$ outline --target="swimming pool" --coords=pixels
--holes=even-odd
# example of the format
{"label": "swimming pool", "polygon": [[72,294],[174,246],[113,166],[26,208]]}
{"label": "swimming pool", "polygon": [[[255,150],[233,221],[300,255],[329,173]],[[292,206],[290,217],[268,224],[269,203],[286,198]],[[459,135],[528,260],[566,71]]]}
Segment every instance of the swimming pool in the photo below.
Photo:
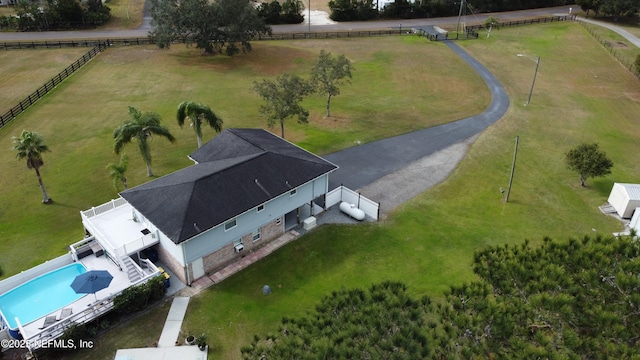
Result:
{"label": "swimming pool", "polygon": [[35,278],[5,293],[0,296],[0,311],[6,323],[11,330],[17,330],[17,324],[15,320],[17,316],[22,326],[53,312],[73,302],[87,294],[77,294],[70,286],[76,276],[86,272],[86,268],[81,263],[73,263]]}

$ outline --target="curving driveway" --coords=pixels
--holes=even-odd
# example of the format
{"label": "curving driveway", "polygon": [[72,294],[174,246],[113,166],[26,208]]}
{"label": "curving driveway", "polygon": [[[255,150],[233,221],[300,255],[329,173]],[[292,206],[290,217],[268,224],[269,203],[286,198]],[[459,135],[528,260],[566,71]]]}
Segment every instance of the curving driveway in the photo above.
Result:
{"label": "curving driveway", "polygon": [[447,46],[469,64],[482,78],[490,90],[492,101],[486,110],[480,114],[449,123],[373,142],[343,150],[324,156],[328,160],[341,167],[331,175],[330,188],[334,188],[342,184],[352,189],[360,189],[371,184],[375,181],[425,157],[449,147],[479,133],[498,120],[503,116],[509,107],[509,98],[499,81],[481,64],[452,41],[446,41]]}

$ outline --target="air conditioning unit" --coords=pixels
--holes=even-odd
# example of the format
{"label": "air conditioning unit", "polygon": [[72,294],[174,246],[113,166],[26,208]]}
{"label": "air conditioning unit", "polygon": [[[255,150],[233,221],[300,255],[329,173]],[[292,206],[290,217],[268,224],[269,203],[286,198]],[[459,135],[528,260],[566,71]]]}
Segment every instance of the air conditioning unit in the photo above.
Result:
{"label": "air conditioning unit", "polygon": [[242,244],[238,244],[234,246],[234,249],[235,253],[239,253],[244,250],[244,245]]}

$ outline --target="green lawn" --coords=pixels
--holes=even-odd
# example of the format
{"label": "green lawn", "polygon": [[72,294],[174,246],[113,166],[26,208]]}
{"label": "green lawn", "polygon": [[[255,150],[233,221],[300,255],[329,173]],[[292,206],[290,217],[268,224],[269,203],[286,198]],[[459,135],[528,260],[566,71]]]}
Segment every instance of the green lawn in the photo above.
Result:
{"label": "green lawn", "polygon": [[[16,105],[23,100],[89,51],[89,48],[65,48],[63,49],[57,49],[14,51],[1,51],[0,54],[0,76],[3,80],[0,84],[0,113],[3,114],[12,107]],[[42,61],[43,57],[46,57],[47,61]]]}
{"label": "green lawn", "polygon": [[[325,226],[310,233],[235,276],[192,299],[183,330],[208,333],[212,358],[239,359],[239,349],[255,334],[274,330],[282,317],[302,314],[332,289],[366,285],[383,280],[401,280],[408,284],[413,294],[440,297],[449,286],[474,279],[471,269],[473,252],[489,244],[516,243],[529,239],[535,244],[547,235],[559,240],[599,232],[607,234],[622,229],[619,223],[600,214],[596,207],[605,202],[613,182],[636,182],[640,174],[635,158],[640,131],[636,117],[640,110],[638,81],[621,67],[580,25],[567,23],[495,30],[489,39],[459,42],[498,77],[510,95],[512,105],[506,116],[480,136],[460,165],[446,181],[400,207],[386,222],[359,226]],[[1,243],[0,264],[11,274],[64,251],[64,246],[80,237],[82,230],[77,211],[116,196],[103,170],[106,163],[117,159],[110,151],[110,131],[126,117],[126,105],[159,112],[179,140],[179,144],[153,143],[155,171],[160,175],[189,164],[184,156],[195,147],[193,132],[176,128],[171,114],[180,101],[188,99],[206,103],[224,116],[226,126],[264,126],[257,112],[259,100],[249,89],[253,80],[288,72],[304,73],[320,48],[350,56],[356,68],[353,85],[345,87],[333,103],[336,119],[322,119],[322,98],[305,101],[316,116],[307,127],[288,123],[286,131],[291,140],[321,154],[349,146],[358,140],[369,141],[475,114],[488,105],[488,93],[477,76],[443,45],[414,37],[257,43],[253,53],[233,59],[199,56],[197,50],[176,48],[168,52],[142,47],[109,49],[8,128],[0,130],[0,143],[5,143],[23,127],[42,133],[54,151],[46,155],[44,176],[56,205],[41,206],[34,175],[9,152],[1,153],[0,196],[7,205],[0,213],[0,239],[12,239]],[[167,307],[100,338],[98,349],[64,358],[111,359],[117,347],[141,346],[156,341],[166,315]],[[612,176],[588,181],[588,188],[581,188],[578,176],[565,168],[563,158],[566,150],[583,141],[598,142],[615,162]],[[520,135],[520,147],[510,203],[502,203],[499,188],[508,185],[515,136]],[[133,149],[129,149],[131,161],[129,174],[133,185],[145,181],[143,166]],[[535,64],[517,53],[542,57],[530,106],[524,107]],[[263,296],[259,289],[266,283],[274,289],[272,296]],[[130,333],[140,334],[135,343],[131,342]],[[30,253],[17,244],[29,244]]]}
{"label": "green lawn", "polygon": [[[444,45],[427,43],[416,37],[390,38],[300,42],[264,42],[254,44],[254,52],[234,58],[201,56],[199,49],[176,46],[167,52],[153,47],[127,47],[111,48],[93,60],[5,128],[0,129],[0,141],[8,151],[0,152],[0,175],[2,206],[0,210],[0,262],[7,277],[63,253],[67,245],[81,239],[83,234],[79,211],[101,204],[118,196],[104,167],[119,159],[113,152],[112,130],[128,118],[127,107],[133,105],[144,111],[157,111],[178,140],[175,145],[159,138],[152,142],[153,168],[156,175],[163,175],[192,164],[186,156],[196,148],[195,134],[190,128],[180,129],[175,120],[175,112],[180,101],[191,100],[207,104],[224,119],[224,127],[264,127],[267,121],[259,115],[260,98],[250,90],[254,81],[275,76],[284,71],[307,75],[320,49],[347,54],[356,66],[353,84],[344,86],[341,94],[332,100],[333,119],[322,119],[324,109],[323,96],[311,97],[305,104],[311,112],[310,125],[299,125],[292,121],[286,125],[287,139],[297,142],[311,151],[323,153],[351,146],[357,141],[369,141],[449,121],[478,112],[487,105],[486,91],[480,79],[449,53]],[[44,155],[43,180],[55,204],[43,207],[35,175],[10,151],[12,138],[23,129],[39,132],[52,151]],[[130,187],[148,181],[142,160],[134,144],[124,147],[130,158],[128,175]],[[445,71],[414,76],[413,69],[419,68],[427,56]],[[471,95],[461,103],[455,98],[461,89],[470,89]],[[204,131],[205,141],[214,135],[210,129]],[[439,84],[425,90],[424,83]],[[455,108],[449,115],[445,108]]]}

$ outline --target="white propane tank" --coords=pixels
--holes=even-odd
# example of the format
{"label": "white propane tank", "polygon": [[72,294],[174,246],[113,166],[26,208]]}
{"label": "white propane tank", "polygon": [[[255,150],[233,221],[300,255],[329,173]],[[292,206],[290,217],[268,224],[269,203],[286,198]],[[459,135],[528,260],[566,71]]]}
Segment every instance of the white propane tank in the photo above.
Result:
{"label": "white propane tank", "polygon": [[357,208],[355,204],[351,204],[346,202],[341,202],[340,205],[340,210],[355,219],[360,221],[365,219],[365,214],[362,210]]}

